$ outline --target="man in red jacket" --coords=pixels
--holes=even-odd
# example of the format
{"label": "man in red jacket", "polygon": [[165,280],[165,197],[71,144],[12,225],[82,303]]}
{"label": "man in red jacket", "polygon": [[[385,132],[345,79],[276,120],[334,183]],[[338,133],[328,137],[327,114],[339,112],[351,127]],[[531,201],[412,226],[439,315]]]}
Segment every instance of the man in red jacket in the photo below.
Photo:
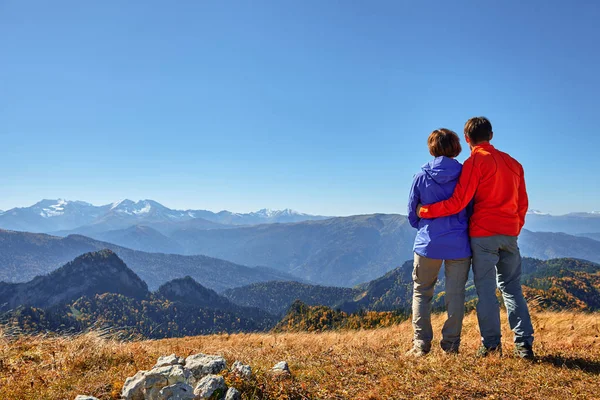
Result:
{"label": "man in red jacket", "polygon": [[522,165],[507,154],[497,150],[489,143],[493,136],[492,125],[486,117],[476,117],[468,120],[464,128],[465,138],[471,149],[471,155],[464,163],[461,175],[452,197],[444,201],[420,207],[418,213],[420,218],[431,219],[455,214],[464,209],[474,198],[474,210],[469,222],[469,233],[473,257],[474,280],[478,296],[477,315],[483,344],[478,353],[481,357],[493,353],[502,354],[499,304],[496,295],[496,284],[500,288],[507,310],[509,324],[515,335],[515,354],[523,358],[533,359],[533,330],[527,304],[523,296],[520,281],[522,268],[517,239],[523,227],[528,206],[528,201]]}

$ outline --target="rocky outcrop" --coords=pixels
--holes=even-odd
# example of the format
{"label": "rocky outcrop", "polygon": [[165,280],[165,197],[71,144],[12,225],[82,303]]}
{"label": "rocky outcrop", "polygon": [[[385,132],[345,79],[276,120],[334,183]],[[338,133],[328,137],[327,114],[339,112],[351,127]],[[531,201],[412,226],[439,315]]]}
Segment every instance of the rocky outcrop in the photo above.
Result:
{"label": "rocky outcrop", "polygon": [[181,365],[168,365],[166,366],[154,368],[146,373],[145,376],[144,392],[147,399],[160,399],[159,394],[162,389],[168,386],[180,383],[188,383],[192,374]]}
{"label": "rocky outcrop", "polygon": [[[218,374],[227,368],[226,360],[222,357],[217,355],[200,354],[191,355],[184,359],[173,354],[159,357],[153,368],[147,371],[140,371],[125,381],[121,394],[122,400],[198,400],[202,399],[223,400],[241,400],[241,394],[237,389],[227,386],[224,377]],[[252,371],[250,366],[237,361],[232,364],[230,371],[245,379],[253,379]],[[82,398],[76,400],[93,400],[93,398],[87,399]],[[283,362],[288,373],[287,363]]]}

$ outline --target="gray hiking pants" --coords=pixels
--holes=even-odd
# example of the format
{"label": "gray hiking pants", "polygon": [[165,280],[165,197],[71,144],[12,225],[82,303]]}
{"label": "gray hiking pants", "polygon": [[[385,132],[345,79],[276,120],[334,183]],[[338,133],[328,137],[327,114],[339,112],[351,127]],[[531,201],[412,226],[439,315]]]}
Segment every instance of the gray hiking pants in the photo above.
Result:
{"label": "gray hiking pants", "polygon": [[533,341],[533,329],[527,304],[523,296],[520,279],[522,271],[521,258],[517,242],[517,237],[511,236],[497,235],[489,237],[471,237],[471,244],[473,259],[474,282],[478,296],[477,314],[483,345],[489,348],[499,346],[501,338],[501,332],[499,304],[496,294],[496,286],[501,291],[507,311],[509,325],[515,336],[514,340],[516,344],[532,345]]}
{"label": "gray hiking pants", "polygon": [[443,327],[441,345],[442,349],[446,351],[458,351],[465,308],[465,287],[471,263],[471,258],[448,260],[433,259],[421,256],[415,253],[413,275],[414,285],[412,309],[413,315],[414,345],[426,351],[430,350],[433,337],[431,322],[431,303],[437,278],[443,261],[445,265],[445,277],[446,281],[445,304],[447,311],[447,319]]}

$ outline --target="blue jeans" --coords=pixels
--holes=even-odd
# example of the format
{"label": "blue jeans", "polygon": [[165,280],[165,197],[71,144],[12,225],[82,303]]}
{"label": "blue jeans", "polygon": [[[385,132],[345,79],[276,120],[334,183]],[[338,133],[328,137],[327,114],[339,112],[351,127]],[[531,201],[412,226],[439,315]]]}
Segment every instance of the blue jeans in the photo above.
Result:
{"label": "blue jeans", "polygon": [[511,236],[497,235],[489,237],[471,237],[471,244],[473,259],[474,282],[478,296],[477,314],[483,345],[490,348],[500,345],[501,333],[499,304],[496,294],[496,286],[501,291],[507,311],[509,325],[514,334],[514,340],[515,344],[533,345],[533,329],[527,304],[523,296],[520,279],[522,271],[520,251],[517,242],[517,237]]}

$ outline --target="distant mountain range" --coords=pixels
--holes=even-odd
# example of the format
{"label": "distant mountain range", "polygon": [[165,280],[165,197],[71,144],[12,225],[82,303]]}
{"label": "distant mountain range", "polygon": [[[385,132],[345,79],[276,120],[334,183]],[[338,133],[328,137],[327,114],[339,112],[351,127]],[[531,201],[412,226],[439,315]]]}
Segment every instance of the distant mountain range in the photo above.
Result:
{"label": "distant mountain range", "polygon": [[[327,286],[352,286],[380,277],[412,257],[412,247],[416,231],[409,225],[406,217],[393,214],[375,214],[293,223],[266,224],[253,226],[230,226],[226,229],[208,229],[189,227],[166,234],[149,227],[139,226],[96,234],[98,241],[77,234],[65,238],[9,233],[5,231],[1,236],[22,242],[13,244],[0,241],[0,261],[5,260],[0,266],[0,280],[23,281],[50,270],[85,252],[108,248],[114,251],[153,288],[173,278],[189,275],[207,287],[219,291],[251,283],[272,280],[301,280]],[[523,255],[544,259],[562,257],[576,257],[600,263],[600,241],[589,238],[561,233],[534,232],[523,230],[519,240]],[[272,270],[264,270],[241,266],[264,266]],[[232,272],[240,267],[240,275]],[[210,266],[225,266],[211,270]],[[133,251],[129,247],[145,251]],[[265,280],[267,276],[278,277]]]}
{"label": "distant mountain range", "polygon": [[554,216],[549,214],[545,214],[535,210],[531,210],[527,213],[525,228],[532,231],[547,232],[560,232],[577,235],[588,232],[600,233],[600,212],[585,213],[585,212],[574,213],[558,216]]}
{"label": "distant mountain range", "polygon": [[[113,250],[154,289],[170,279],[189,275],[207,287],[219,291],[238,286],[273,279],[298,279],[322,285],[350,287],[380,277],[412,257],[412,247],[416,231],[408,224],[407,217],[395,214],[376,214],[329,218],[298,213],[289,210],[277,211],[262,210],[253,213],[239,214],[223,211],[218,213],[202,210],[172,210],[152,200],[133,201],[125,200],[102,206],[96,206],[80,201],[44,200],[30,207],[9,210],[0,215],[0,226],[14,230],[53,232],[64,239],[34,236],[17,246],[0,242],[0,260],[6,260],[0,267],[0,280],[23,281],[50,270],[85,252],[108,248]],[[570,231],[579,235],[523,230],[519,243],[524,256],[540,258],[575,257],[600,262],[600,213],[575,213],[562,216],[553,216],[530,210],[526,226],[546,231]],[[227,265],[214,273],[197,265]],[[272,270],[242,267],[264,266]],[[240,275],[233,272],[237,268],[242,268]]]}
{"label": "distant mountain range", "polygon": [[263,209],[256,212],[246,213],[236,213],[228,211],[223,211],[216,213],[205,210],[176,210],[170,209],[153,200],[143,200],[135,202],[130,200],[124,200],[101,206],[95,206],[87,202],[58,199],[59,200],[43,200],[29,207],[16,208],[0,213],[0,228],[5,229],[41,233],[61,232],[65,235],[71,233],[89,234],[129,228],[135,225],[147,225],[164,233],[181,223],[178,229],[184,229],[192,220],[191,226],[197,228],[201,226],[206,229],[212,229],[221,228],[228,225],[252,225],[266,223],[281,223],[323,219],[327,217],[299,213],[290,209],[280,210]]}
{"label": "distant mountain range", "polygon": [[541,259],[546,259],[570,257],[588,260],[595,262],[600,262],[600,242],[586,237],[574,236],[563,233],[541,232],[532,232],[527,230],[523,230],[519,238],[519,246],[523,255]]}
{"label": "distant mountain range", "polygon": [[25,282],[39,275],[44,275],[84,253],[108,249],[113,251],[154,290],[164,283],[173,279],[190,276],[208,288],[218,291],[257,282],[276,280],[300,280],[294,276],[267,268],[252,268],[226,261],[200,255],[194,256],[141,252],[77,235],[72,235],[64,238],[47,235],[0,230],[0,281],[11,282]]}
{"label": "distant mountain range", "polygon": [[[412,248],[416,231],[409,225],[406,217],[392,214],[369,215],[335,218],[319,221],[308,221],[291,224],[275,224],[220,230],[188,230],[175,232],[170,236],[189,254],[203,254],[245,265],[263,265],[301,277],[318,284],[330,286],[352,286],[383,275],[413,256]],[[541,258],[574,257],[600,262],[600,243],[589,238],[557,233],[540,233],[523,230],[519,242],[524,256]]]}
{"label": "distant mountain range", "polygon": [[351,286],[380,276],[412,257],[412,250],[415,232],[408,222],[406,217],[392,214],[376,214],[348,217],[341,217],[318,221],[309,221],[287,224],[272,224],[216,230],[188,230],[174,232],[170,237],[178,242],[189,254],[204,254],[247,265],[262,265],[286,272],[319,284],[331,286]]}
{"label": "distant mountain range", "polygon": [[[123,241],[131,240],[136,241],[131,234],[131,230],[137,227],[151,228],[163,235],[170,236],[176,231],[187,230],[204,230],[277,223],[290,223],[328,219],[333,217],[305,214],[288,209],[280,210],[263,209],[255,212],[245,213],[238,213],[227,211],[213,212],[205,210],[173,210],[153,200],[141,200],[136,202],[127,199],[104,205],[96,206],[86,202],[59,199],[55,200],[43,200],[29,207],[15,208],[5,211],[0,211],[0,229],[23,231],[38,233],[49,233],[65,236],[72,234],[80,234],[128,246],[118,241],[121,236],[128,236]],[[600,233],[600,212],[585,213],[581,212],[555,216],[535,210],[529,210],[525,228],[532,231],[561,232],[571,234]],[[135,248],[139,250],[151,250],[147,248]],[[178,250],[177,246],[173,244],[173,249]],[[141,231],[142,235],[150,233]]]}

